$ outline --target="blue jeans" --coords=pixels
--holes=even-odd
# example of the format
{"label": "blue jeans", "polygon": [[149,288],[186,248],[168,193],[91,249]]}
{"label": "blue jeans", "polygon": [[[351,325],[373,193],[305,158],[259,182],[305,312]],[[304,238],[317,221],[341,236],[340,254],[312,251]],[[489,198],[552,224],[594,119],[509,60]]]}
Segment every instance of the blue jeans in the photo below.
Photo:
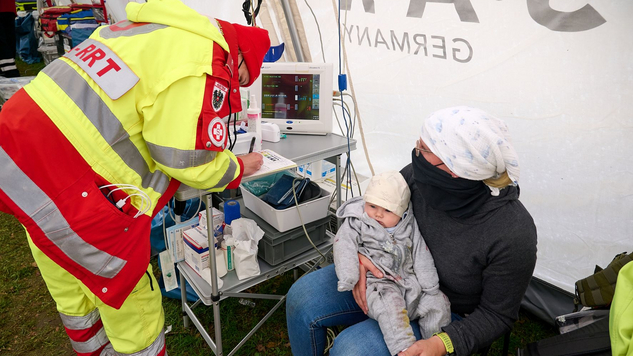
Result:
{"label": "blue jeans", "polygon": [[[331,356],[343,355],[348,356],[364,356],[369,355],[386,356],[390,355],[378,324],[375,320],[368,318],[354,300],[352,292],[338,292],[334,265],[330,265],[306,275],[295,282],[288,293],[286,303],[286,311],[288,332],[293,356],[302,356],[307,355],[322,356],[327,343],[326,332],[327,327],[343,325],[348,327],[337,336],[330,352]],[[417,340],[421,338],[418,324],[415,320],[411,325]]]}

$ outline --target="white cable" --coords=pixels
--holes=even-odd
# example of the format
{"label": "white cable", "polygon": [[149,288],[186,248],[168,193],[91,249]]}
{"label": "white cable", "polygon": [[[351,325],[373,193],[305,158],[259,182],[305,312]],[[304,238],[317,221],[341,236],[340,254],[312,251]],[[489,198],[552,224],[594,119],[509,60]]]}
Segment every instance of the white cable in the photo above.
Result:
{"label": "white cable", "polygon": [[[184,223],[188,223],[195,219],[198,214],[201,210],[202,200],[202,191],[199,190],[198,193],[199,202],[196,213],[193,214],[190,219],[189,219]],[[206,215],[206,212],[205,213]]]}
{"label": "white cable", "polygon": [[135,196],[139,197],[141,201],[141,205],[138,209],[137,213],[132,217],[136,218],[147,213],[151,208],[152,202],[148,194],[136,186],[129,184],[119,184],[115,183],[103,185],[98,187],[100,190],[106,188],[113,187],[117,188],[110,190],[106,196],[106,198],[110,198],[110,195],[114,192],[120,190],[131,190],[136,192],[129,195],[126,191],[127,197],[119,199],[115,204],[117,208],[121,209],[130,197]]}
{"label": "white cable", "polygon": [[324,51],[323,41],[319,23],[315,14],[312,8],[309,4],[307,0],[304,0],[306,4],[310,11],[311,12],[316,24],[319,36],[320,43],[323,61],[325,64],[326,62]]}
{"label": "white cable", "polygon": [[[355,98],[356,96],[351,73],[349,66],[349,61],[347,61],[347,56],[345,40],[345,30],[341,35],[341,42],[343,54],[343,60],[346,70],[346,74],[348,79],[349,87],[352,93],[351,95]],[[368,166],[373,177],[374,171],[373,166],[371,162],[366,144],[365,139],[360,112],[361,111],[357,110],[358,121],[362,144]],[[334,11],[333,11],[337,24],[339,21],[338,16],[338,7],[336,4],[336,0],[332,0],[332,3]],[[347,23],[347,13],[350,11],[346,11],[345,15],[346,19],[344,23]]]}
{"label": "white cable", "polygon": [[[166,221],[165,217],[167,213],[163,211],[162,218],[162,226],[163,236],[166,250],[168,248],[169,248],[168,240],[166,232]],[[199,212],[200,212],[202,203],[202,195],[200,190],[198,193],[199,201],[199,203],[197,208],[196,213],[193,214],[190,219],[184,222],[186,225],[186,223],[190,223],[193,219],[195,219]],[[166,206],[168,211],[173,218],[174,224],[178,224],[176,222],[175,215],[173,215],[173,212],[168,203]]]}
{"label": "white cable", "polygon": [[[162,227],[163,235],[164,239],[165,249],[168,249],[169,247],[168,241],[166,233],[166,229],[165,218],[166,214],[167,213],[163,212],[162,217]],[[167,204],[167,208],[169,211],[169,207]]]}
{"label": "white cable", "polygon": [[296,190],[295,183],[298,179],[302,179],[299,177],[295,177],[292,183],[292,189],[295,202],[295,203],[301,224],[305,234],[308,240],[315,250],[321,255],[323,259],[326,259],[325,255],[319,250],[313,242],[308,233],[304,223],[300,212],[298,198],[296,194]]}
{"label": "white cable", "polygon": [[[174,210],[170,208],[168,204],[168,211],[170,215],[170,216],[175,223],[176,221],[176,217],[173,211]],[[175,204],[174,202],[174,206],[175,208]]]}

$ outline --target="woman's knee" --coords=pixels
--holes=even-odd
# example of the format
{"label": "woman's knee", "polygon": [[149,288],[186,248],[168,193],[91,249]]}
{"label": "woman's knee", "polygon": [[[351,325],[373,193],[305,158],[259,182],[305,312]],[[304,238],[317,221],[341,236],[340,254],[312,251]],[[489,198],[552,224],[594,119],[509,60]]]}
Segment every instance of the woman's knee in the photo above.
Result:
{"label": "woman's knee", "polygon": [[387,348],[381,331],[376,321],[372,319],[368,319],[364,321],[351,326],[342,331],[335,339],[332,347],[330,350],[330,356],[364,356],[368,355],[383,356],[389,356],[389,352]]}
{"label": "woman's knee", "polygon": [[[359,336],[349,337],[345,337],[343,334],[335,338],[332,348],[328,351],[330,356],[365,356],[369,355],[378,356],[390,356],[382,335],[379,339],[364,337],[359,339]],[[381,350],[385,352],[381,354]]]}
{"label": "woman's knee", "polygon": [[[321,309],[322,301],[328,294],[323,292],[332,284],[330,272],[328,267],[310,273],[297,280],[291,287],[286,297],[286,307],[287,315],[294,315],[292,316],[304,315],[308,316],[313,309]],[[334,281],[334,289],[336,285]]]}
{"label": "woman's knee", "polygon": [[286,309],[287,315],[297,316],[305,314],[306,310],[310,309],[310,304],[314,302],[315,296],[313,293],[311,283],[306,283],[308,276],[307,276],[296,281],[291,287],[286,296]]}

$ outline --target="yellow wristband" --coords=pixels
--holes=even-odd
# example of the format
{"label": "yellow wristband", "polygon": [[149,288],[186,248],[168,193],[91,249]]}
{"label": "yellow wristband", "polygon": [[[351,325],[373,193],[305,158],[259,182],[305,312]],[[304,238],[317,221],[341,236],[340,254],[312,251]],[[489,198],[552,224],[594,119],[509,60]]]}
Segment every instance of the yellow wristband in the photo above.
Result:
{"label": "yellow wristband", "polygon": [[445,347],[448,354],[452,354],[454,352],[454,348],[452,342],[450,338],[446,332],[438,332],[432,335],[434,336],[438,336],[443,343]]}

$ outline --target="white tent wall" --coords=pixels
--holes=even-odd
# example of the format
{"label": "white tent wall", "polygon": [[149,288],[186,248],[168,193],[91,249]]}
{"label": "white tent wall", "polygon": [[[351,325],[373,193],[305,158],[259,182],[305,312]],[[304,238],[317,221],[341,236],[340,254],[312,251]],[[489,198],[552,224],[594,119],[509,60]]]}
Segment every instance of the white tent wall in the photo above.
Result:
{"label": "white tent wall", "polygon": [[[477,1],[421,1],[355,0],[346,6],[344,0],[341,13],[347,56],[363,121],[369,154],[376,172],[400,168],[407,164],[423,118],[438,109],[456,105],[477,106],[507,122],[520,158],[521,170],[521,200],[533,216],[538,229],[538,260],[534,276],[555,289],[558,301],[547,298],[543,284],[531,287],[529,302],[537,313],[550,319],[572,309],[570,297],[574,290],[574,282],[592,273],[595,264],[606,266],[616,253],[633,250],[633,181],[632,177],[633,127],[633,39],[633,1]],[[327,61],[338,62],[336,10],[331,0],[309,1],[320,23]],[[313,57],[319,60],[321,51],[316,25],[304,1],[298,1]],[[357,170],[369,174],[362,151],[351,154]]]}
{"label": "white tent wall", "polygon": [[[407,164],[423,118],[438,109],[458,105],[479,107],[507,121],[521,164],[521,200],[535,219],[539,238],[535,282],[528,291],[526,305],[546,319],[571,311],[570,298],[574,291],[574,282],[592,273],[595,264],[606,266],[616,253],[633,250],[633,64],[633,3],[629,0],[552,0],[497,1],[479,0],[341,0],[342,31],[349,69],[362,118],[369,155],[376,172],[400,168]],[[308,3],[313,10],[320,27],[326,60],[339,69],[338,2],[331,0],[296,0],[313,61],[321,61],[322,53],[319,32]],[[202,13],[245,24],[240,1],[184,0],[191,6]],[[351,154],[356,170],[368,177],[371,173],[363,152],[358,150]]]}

